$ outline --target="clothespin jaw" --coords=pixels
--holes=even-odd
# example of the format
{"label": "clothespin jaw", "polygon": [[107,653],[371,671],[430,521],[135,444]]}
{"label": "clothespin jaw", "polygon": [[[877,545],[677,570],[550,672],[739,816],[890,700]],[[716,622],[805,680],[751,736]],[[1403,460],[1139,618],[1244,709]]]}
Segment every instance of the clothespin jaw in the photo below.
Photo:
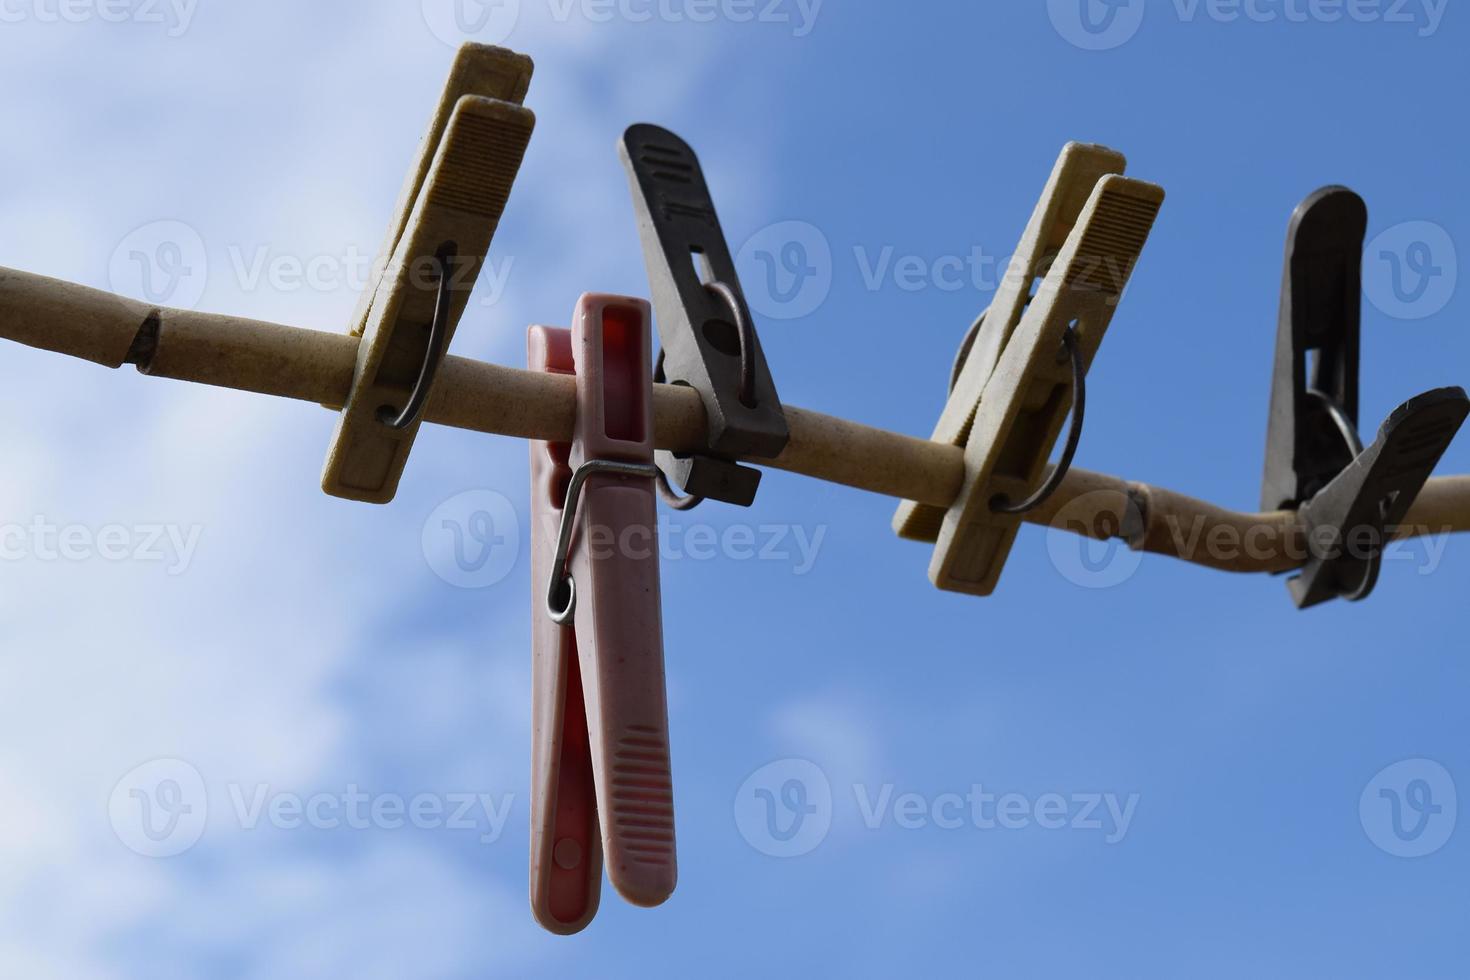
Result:
{"label": "clothespin jaw", "polygon": [[571,331],[533,326],[527,340],[532,368],[576,375],[578,415],[572,444],[532,443],[533,579],[533,747],[530,898],[537,920],[556,933],[582,930],[597,911],[603,863],[614,886],[628,901],[645,906],[660,904],[673,892],[677,876],[661,621],[653,453],[650,311],[643,300],[590,294],[579,301]]}
{"label": "clothespin jaw", "polygon": [[[580,931],[594,916],[600,900],[602,856],[584,698],[574,630],[550,619],[541,586],[551,575],[552,540],[556,534],[571,473],[568,463],[571,445],[530,441],[532,533],[536,536],[532,554],[533,701],[531,863],[531,904],[537,920],[547,929],[564,935]],[[533,326],[528,331],[528,368],[548,373],[575,374],[570,330]]]}
{"label": "clothespin jaw", "polygon": [[1382,426],[1374,443],[1364,450],[1358,430],[1361,311],[1361,262],[1369,215],[1363,199],[1346,187],[1328,186],[1307,197],[1294,212],[1288,229],[1262,491],[1264,510],[1296,509],[1306,527],[1310,558],[1300,574],[1288,580],[1289,593],[1299,609],[1340,598],[1355,602],[1366,598],[1376,586],[1390,529],[1404,518],[1463,423],[1470,405],[1462,388],[1445,388],[1427,392],[1399,406]]}
{"label": "clothespin jaw", "polygon": [[[1101,343],[1164,199],[1163,188],[1114,173],[1124,165],[1121,155],[1101,147],[1069,144],[1063,151],[999,292],[978,328],[933,438],[965,447],[966,480],[947,512],[906,501],[894,516],[894,529],[902,536],[935,542],[929,578],[940,589],[984,596],[993,593],[1026,509],[1039,505],[1068,464],[1080,433],[1082,382]],[[1043,483],[1048,457],[1075,400],[1074,420],[1062,466]]]}
{"label": "clothespin jaw", "polygon": [[460,53],[393,217],[385,252],[389,260],[349,329],[362,336],[354,377],[324,468],[322,487],[330,495],[384,504],[394,497],[438,370],[483,265],[534,126],[534,114],[520,105],[532,72],[530,59],[503,49],[467,44]]}
{"label": "clothespin jaw", "polygon": [[1398,407],[1386,420],[1372,446],[1358,455],[1323,489],[1300,509],[1312,556],[1300,575],[1288,580],[1289,591],[1298,608],[1304,609],[1339,597],[1356,602],[1371,593],[1377,582],[1389,529],[1400,524],[1470,412],[1470,400],[1462,388],[1452,387],[1427,392]]}
{"label": "clothespin jaw", "polygon": [[786,420],[697,156],[683,140],[663,128],[640,123],[626,130],[618,149],[628,174],[662,343],[661,366],[667,382],[692,386],[701,396],[708,422],[708,452],[684,455],[660,452],[658,464],[668,479],[689,494],[747,506],[754,500],[760,471],[737,465],[735,456],[772,458],[780,454],[790,437]]}
{"label": "clothespin jaw", "polygon": [[1362,448],[1357,437],[1361,314],[1361,263],[1369,213],[1361,197],[1345,187],[1331,186],[1313,193],[1294,211],[1288,231],[1262,493],[1262,510],[1295,509],[1321,490],[1352,462]]}
{"label": "clothespin jaw", "polygon": [[[1126,157],[1106,147],[1073,142],[1064,145],[988,310],[976,321],[958,360],[946,404],[930,440],[962,448],[967,444],[980,401],[1003,350],[1015,332],[1033,296],[1034,287],[1050,269],[1080,217],[1094,187],[1105,176],[1124,172]],[[938,539],[946,509],[904,500],[895,513],[892,526],[900,537],[932,543]]]}

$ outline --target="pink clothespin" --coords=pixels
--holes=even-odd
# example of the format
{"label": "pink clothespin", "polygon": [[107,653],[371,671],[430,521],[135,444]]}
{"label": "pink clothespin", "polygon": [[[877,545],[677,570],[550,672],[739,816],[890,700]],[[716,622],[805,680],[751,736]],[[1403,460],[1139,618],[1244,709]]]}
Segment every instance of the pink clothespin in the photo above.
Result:
{"label": "pink clothespin", "polygon": [[531,442],[533,542],[533,730],[530,899],[535,917],[547,930],[568,935],[584,928],[598,909],[603,862],[613,885],[630,902],[649,907],[667,900],[676,885],[674,819],[662,642],[653,450],[650,310],[645,300],[587,293],[578,301],[571,330],[534,326],[528,330],[528,359],[531,369],[577,376],[577,420],[572,444]]}

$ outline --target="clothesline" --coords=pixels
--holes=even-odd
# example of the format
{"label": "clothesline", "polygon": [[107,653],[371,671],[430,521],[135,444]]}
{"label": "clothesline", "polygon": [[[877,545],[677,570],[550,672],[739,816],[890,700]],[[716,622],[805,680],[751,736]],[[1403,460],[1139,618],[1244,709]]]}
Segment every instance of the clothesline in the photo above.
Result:
{"label": "clothesline", "polygon": [[[0,337],[116,368],[131,363],[147,376],[242,390],[340,408],[351,387],[360,338],[223,315],[157,308],[85,286],[0,268]],[[1052,499],[1025,516],[1025,521],[1099,539],[1122,538],[1137,549],[1225,571],[1278,573],[1299,567],[1307,561],[1307,529],[1294,511],[1240,512],[1164,488],[1073,467]],[[964,451],[958,448],[787,405],[791,440],[779,457],[752,462],[813,478],[938,507],[949,507],[959,492],[965,473]],[[575,421],[574,379],[451,356],[445,360],[424,414],[427,422],[497,435],[557,441],[570,439]],[[1406,538],[1470,531],[1470,475],[1431,478],[1393,537]],[[707,419],[698,394],[689,387],[659,384],[652,390],[657,447],[690,452],[704,446]]]}

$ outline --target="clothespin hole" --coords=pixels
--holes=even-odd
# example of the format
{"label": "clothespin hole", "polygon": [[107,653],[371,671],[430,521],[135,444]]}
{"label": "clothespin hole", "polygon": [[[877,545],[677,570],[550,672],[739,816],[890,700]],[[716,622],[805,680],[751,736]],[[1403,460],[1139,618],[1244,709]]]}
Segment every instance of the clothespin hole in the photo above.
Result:
{"label": "clothespin hole", "polygon": [[713,271],[705,253],[700,248],[691,248],[690,254],[691,262],[697,277],[702,285],[708,285],[714,281]]}
{"label": "clothespin hole", "polygon": [[566,625],[574,611],[575,601],[575,584],[571,575],[563,574],[553,585],[548,600],[548,613],[553,621],[561,625]]}
{"label": "clothespin hole", "polygon": [[723,355],[735,357],[740,355],[741,349],[738,331],[734,324],[722,319],[711,319],[704,322],[702,329],[706,340]]}
{"label": "clothespin hole", "polygon": [[[1058,350],[1055,361],[1059,364],[1064,363],[1071,357],[1070,348],[1065,338]],[[1080,320],[1074,317],[1068,324],[1066,334],[1075,341],[1076,333],[1080,325]]]}
{"label": "clothespin hole", "polygon": [[579,842],[571,838],[563,838],[554,845],[553,858],[557,866],[564,870],[572,870],[581,864],[583,849]]}

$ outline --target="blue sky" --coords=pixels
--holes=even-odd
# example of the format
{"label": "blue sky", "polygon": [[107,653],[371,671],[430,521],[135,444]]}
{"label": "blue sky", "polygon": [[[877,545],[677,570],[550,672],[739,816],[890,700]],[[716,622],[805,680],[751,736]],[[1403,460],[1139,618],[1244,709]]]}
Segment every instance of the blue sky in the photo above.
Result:
{"label": "blue sky", "polygon": [[[665,907],[634,910],[609,891],[591,928],[569,940],[540,932],[526,905],[530,555],[513,547],[458,582],[443,525],[488,511],[516,544],[527,519],[524,443],[426,427],[395,502],[381,509],[322,496],[317,481],[334,419],[314,406],[142,378],[6,344],[0,362],[0,526],[0,975],[32,978],[881,975],[1460,976],[1469,950],[1470,846],[1452,793],[1470,785],[1463,613],[1470,549],[1462,539],[1399,549],[1370,601],[1295,612],[1281,582],[1114,554],[1111,587],[1072,573],[1077,543],[1026,527],[993,598],[940,594],[927,583],[928,549],[891,535],[892,500],[768,471],[756,507],[675,514],[662,576],[681,882]],[[700,151],[784,401],[918,436],[931,432],[956,343],[991,295],[968,271],[1011,252],[1060,147],[1070,139],[1110,144],[1169,196],[1090,378],[1090,410],[1077,464],[1252,510],[1258,496],[1285,226],[1296,201],[1329,182],[1353,186],[1370,206],[1361,392],[1365,433],[1415,392],[1470,380],[1470,296],[1456,282],[1470,222],[1463,181],[1469,26],[1461,12],[1418,0],[960,4],[523,0],[461,21],[537,60],[529,97],[539,125],[455,353],[520,365],[527,323],[565,324],[581,291],[647,292],[616,137],[637,120],[669,126]],[[460,33],[449,1],[284,3],[0,0],[0,265],[136,293],[138,250],[182,273],[176,302],[324,330],[343,330],[357,299],[351,269],[375,248]],[[1386,258],[1431,242],[1433,283],[1418,303],[1396,302]],[[816,272],[794,302],[757,257],[798,240]],[[143,798],[184,820],[179,854],[137,832]],[[446,811],[399,827],[391,808],[418,798]],[[1424,821],[1413,841],[1392,833],[1391,799]],[[361,828],[341,817],[354,793],[381,807]],[[1008,823],[967,801],[982,793],[1011,799]],[[1470,441],[1460,440],[1440,472],[1470,472]],[[699,543],[750,535],[765,557]],[[757,790],[815,813],[768,810]],[[179,814],[159,777],[197,806]]]}

